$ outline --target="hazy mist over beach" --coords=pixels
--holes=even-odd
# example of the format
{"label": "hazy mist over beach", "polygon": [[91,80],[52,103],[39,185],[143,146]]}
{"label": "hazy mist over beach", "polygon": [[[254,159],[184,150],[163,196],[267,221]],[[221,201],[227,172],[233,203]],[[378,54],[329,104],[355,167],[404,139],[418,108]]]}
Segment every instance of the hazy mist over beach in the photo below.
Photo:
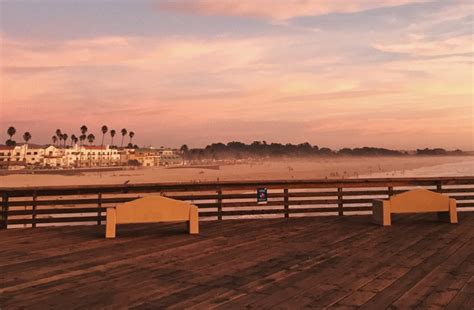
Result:
{"label": "hazy mist over beach", "polygon": [[338,158],[304,159],[270,160],[232,165],[223,165],[217,170],[197,168],[183,169],[167,169],[163,167],[147,168],[136,168],[132,170],[86,173],[75,173],[67,175],[23,175],[19,174],[4,176],[0,176],[0,183],[4,186],[16,187],[21,186],[73,185],[114,184],[129,184],[163,182],[191,182],[235,180],[263,180],[308,179],[374,177],[386,178],[391,177],[422,177],[474,175],[474,156],[464,156],[462,157],[386,157],[356,158],[344,157]]}

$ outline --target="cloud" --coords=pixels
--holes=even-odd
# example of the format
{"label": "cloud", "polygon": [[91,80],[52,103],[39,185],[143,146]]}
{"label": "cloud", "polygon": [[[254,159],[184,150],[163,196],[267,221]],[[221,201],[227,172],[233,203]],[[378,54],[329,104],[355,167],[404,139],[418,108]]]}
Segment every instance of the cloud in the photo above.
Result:
{"label": "cloud", "polygon": [[359,0],[355,1],[335,0],[238,0],[240,1],[230,0],[166,0],[157,2],[158,9],[168,10],[193,14],[233,16],[240,16],[282,20],[302,16],[306,16],[321,15],[331,13],[343,13],[360,11],[379,7],[390,6],[394,6],[417,2],[427,2],[422,0]]}
{"label": "cloud", "polygon": [[427,38],[421,33],[415,33],[413,34],[409,34],[402,42],[394,42],[393,39],[386,43],[377,43],[373,44],[373,47],[381,51],[391,53],[398,53],[409,54],[415,56],[436,56],[445,55],[449,56],[452,55],[457,56],[464,54],[468,56],[473,53],[472,36],[468,35],[442,38]]}
{"label": "cloud", "polygon": [[[2,117],[20,124],[34,123],[35,139],[51,136],[46,129],[60,127],[73,134],[83,122],[98,130],[103,122],[112,127],[132,128],[138,132],[137,142],[147,144],[197,143],[204,144],[216,140],[262,139],[285,142],[295,138],[333,147],[351,143],[358,145],[413,146],[427,137],[439,137],[439,144],[468,148],[473,146],[468,134],[472,121],[472,78],[471,67],[460,62],[469,60],[466,52],[472,47],[469,36],[426,36],[431,23],[396,34],[384,31],[379,35],[360,33],[303,32],[278,34],[259,33],[251,36],[235,36],[223,33],[217,36],[98,36],[87,39],[47,40],[2,37]],[[432,112],[434,107],[446,107],[441,118]]]}

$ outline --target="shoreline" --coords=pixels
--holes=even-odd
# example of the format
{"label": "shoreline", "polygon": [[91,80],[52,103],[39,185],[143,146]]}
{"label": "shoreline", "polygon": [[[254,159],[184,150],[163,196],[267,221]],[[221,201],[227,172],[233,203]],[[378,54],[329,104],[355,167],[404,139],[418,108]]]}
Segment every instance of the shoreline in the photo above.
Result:
{"label": "shoreline", "polygon": [[109,184],[138,183],[195,182],[215,181],[250,180],[315,179],[332,179],[343,178],[408,176],[411,172],[423,168],[427,171],[436,172],[437,168],[428,167],[439,167],[439,174],[446,175],[452,172],[458,176],[465,170],[465,175],[474,175],[474,167],[474,156],[457,157],[359,157],[317,158],[312,160],[304,159],[293,159],[284,161],[276,160],[270,160],[257,163],[251,163],[231,165],[222,165],[219,170],[201,169],[168,169],[164,167],[121,169],[113,171],[109,171],[83,172],[75,171],[71,174],[22,174],[0,175],[0,186],[7,187],[36,186]]}
{"label": "shoreline", "polygon": [[38,174],[45,175],[78,175],[86,173],[104,172],[108,172],[130,170],[134,170],[137,168],[129,166],[125,167],[105,167],[83,168],[76,168],[70,169],[72,168],[62,169],[50,169],[52,168],[44,169],[30,169],[8,170],[4,169],[0,170],[0,176],[13,175],[34,175]]}

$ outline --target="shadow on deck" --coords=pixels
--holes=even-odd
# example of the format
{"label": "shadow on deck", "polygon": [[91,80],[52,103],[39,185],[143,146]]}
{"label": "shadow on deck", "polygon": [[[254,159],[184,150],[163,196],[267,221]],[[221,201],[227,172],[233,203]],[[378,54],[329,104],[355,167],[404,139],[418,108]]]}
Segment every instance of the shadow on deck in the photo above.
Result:
{"label": "shadow on deck", "polygon": [[152,308],[171,306],[178,308],[243,307],[268,308],[272,307],[299,308],[304,306],[382,309],[391,305],[401,308],[435,306],[456,309],[474,309],[474,213],[463,212],[458,225],[437,222],[434,215],[414,215],[396,216],[392,227],[383,228],[371,224],[369,216],[317,217],[279,219],[237,220],[202,222],[200,236],[186,235],[184,224],[167,224],[119,226],[117,240],[104,240],[104,227],[92,226],[0,230],[0,308],[5,309],[22,307],[63,308],[133,307]]}

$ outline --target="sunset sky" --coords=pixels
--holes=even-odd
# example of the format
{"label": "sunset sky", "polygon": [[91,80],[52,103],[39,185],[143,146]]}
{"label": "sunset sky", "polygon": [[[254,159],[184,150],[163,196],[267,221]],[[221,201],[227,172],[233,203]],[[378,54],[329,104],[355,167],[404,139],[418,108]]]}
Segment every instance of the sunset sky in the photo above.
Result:
{"label": "sunset sky", "polygon": [[79,135],[79,127],[84,124],[98,137],[103,123],[118,131],[123,127],[136,132],[135,142],[141,145],[178,146],[184,143],[196,147],[216,142],[265,140],[271,142],[311,143],[332,148],[366,146],[408,149],[431,147],[474,149],[473,74],[473,20],[474,8],[472,1],[360,0],[110,0],[0,0],[1,75],[0,80],[0,143],[5,143],[7,126],[15,126],[18,132],[15,140],[20,143],[22,133],[27,130],[33,134],[32,143],[48,143],[57,127],[67,133]]}

